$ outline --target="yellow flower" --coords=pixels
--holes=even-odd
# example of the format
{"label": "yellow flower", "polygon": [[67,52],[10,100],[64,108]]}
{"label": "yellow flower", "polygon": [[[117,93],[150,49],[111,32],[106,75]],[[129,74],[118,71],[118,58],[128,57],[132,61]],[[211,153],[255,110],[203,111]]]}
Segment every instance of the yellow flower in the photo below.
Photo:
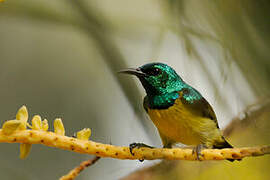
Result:
{"label": "yellow flower", "polygon": [[47,131],[49,127],[47,119],[44,119],[42,122],[42,130]]}
{"label": "yellow flower", "polygon": [[61,119],[60,118],[56,118],[58,119],[55,119],[54,124],[54,132],[59,135],[65,135],[65,131],[64,126]]}
{"label": "yellow flower", "polygon": [[16,115],[16,119],[21,121],[22,123],[19,127],[20,130],[25,130],[26,128],[28,117],[28,112],[26,106],[22,106],[18,111]]}
{"label": "yellow flower", "polygon": [[[17,128],[20,130],[26,130],[28,118],[28,112],[26,106],[22,106],[18,111],[16,115],[16,119],[21,122],[20,126]],[[20,145],[20,157],[21,159],[25,159],[29,154],[32,146],[31,144],[27,144],[23,143],[21,144]]]}
{"label": "yellow flower", "polygon": [[16,115],[16,119],[14,120],[9,120],[4,123],[2,129],[3,127],[3,133],[8,135],[12,133],[17,130],[25,130],[26,128],[28,117],[28,112],[26,107],[24,106],[22,106],[18,111]]}
{"label": "yellow flower", "polygon": [[49,127],[48,122],[45,118],[42,122],[40,115],[39,117],[39,115],[35,115],[32,120],[32,129],[35,130],[40,130],[47,131]]}
{"label": "yellow flower", "polygon": [[5,122],[2,127],[3,131],[4,134],[8,135],[12,134],[15,130],[17,130],[20,125],[21,127],[22,122],[19,120],[9,120]]}
{"label": "yellow flower", "polygon": [[27,144],[23,143],[21,144],[20,145],[20,157],[21,159],[25,159],[29,154],[31,150],[32,144]]}
{"label": "yellow flower", "polygon": [[41,130],[42,128],[42,124],[41,117],[39,115],[35,115],[32,120],[32,129],[35,130]]}
{"label": "yellow flower", "polygon": [[81,130],[82,131],[77,132],[77,138],[83,140],[88,140],[91,135],[91,130],[89,128],[85,128]]}

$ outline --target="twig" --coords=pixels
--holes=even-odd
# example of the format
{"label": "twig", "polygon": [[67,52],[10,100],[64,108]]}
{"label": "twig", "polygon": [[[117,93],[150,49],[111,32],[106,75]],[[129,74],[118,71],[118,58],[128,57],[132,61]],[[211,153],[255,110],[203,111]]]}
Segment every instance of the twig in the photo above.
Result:
{"label": "twig", "polygon": [[92,165],[98,161],[101,158],[97,156],[92,159],[85,161],[84,161],[78,166],[73,169],[66,175],[61,177],[59,180],[72,180],[76,178],[79,174],[82,171],[86,168]]}
{"label": "twig", "polygon": [[[192,149],[173,148],[173,149],[160,148],[156,148],[152,149],[146,148],[134,149],[134,155],[130,154],[129,147],[123,147],[106,144],[98,143],[90,140],[88,141],[62,135],[57,134],[52,132],[37,130],[17,130],[12,133],[8,135],[4,133],[2,129],[0,131],[0,143],[15,143],[38,144],[42,144],[48,146],[76,152],[84,154],[90,154],[102,157],[108,157],[120,159],[144,159],[149,160],[158,159],[181,160],[196,160],[196,155],[192,153]],[[259,147],[251,147],[228,149],[204,149],[202,152],[202,156],[201,160],[214,160],[235,159],[239,159],[250,156],[258,156],[270,153],[270,146],[263,146]]]}

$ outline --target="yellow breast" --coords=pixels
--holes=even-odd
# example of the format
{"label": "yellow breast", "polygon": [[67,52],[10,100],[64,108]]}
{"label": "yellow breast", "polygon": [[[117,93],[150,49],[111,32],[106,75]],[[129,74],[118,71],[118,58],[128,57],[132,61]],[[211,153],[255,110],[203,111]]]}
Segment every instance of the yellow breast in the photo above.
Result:
{"label": "yellow breast", "polygon": [[204,144],[210,147],[213,145],[214,141],[221,139],[221,134],[214,121],[210,119],[200,116],[196,114],[192,113],[186,105],[182,103],[180,99],[175,100],[175,104],[167,109],[148,109],[148,114],[160,133],[161,134],[173,142],[178,142],[189,145],[193,145]]}

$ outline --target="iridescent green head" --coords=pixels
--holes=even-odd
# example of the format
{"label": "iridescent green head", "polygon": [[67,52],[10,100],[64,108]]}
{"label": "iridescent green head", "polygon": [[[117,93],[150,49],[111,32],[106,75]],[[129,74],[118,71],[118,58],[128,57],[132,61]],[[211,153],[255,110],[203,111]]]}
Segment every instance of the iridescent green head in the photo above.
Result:
{"label": "iridescent green head", "polygon": [[134,75],[138,77],[142,84],[148,96],[162,95],[165,94],[170,93],[181,90],[181,89],[185,84],[183,80],[180,77],[175,71],[174,69],[167,65],[162,63],[149,63],[135,69],[128,69],[120,71],[121,73],[125,73]]}

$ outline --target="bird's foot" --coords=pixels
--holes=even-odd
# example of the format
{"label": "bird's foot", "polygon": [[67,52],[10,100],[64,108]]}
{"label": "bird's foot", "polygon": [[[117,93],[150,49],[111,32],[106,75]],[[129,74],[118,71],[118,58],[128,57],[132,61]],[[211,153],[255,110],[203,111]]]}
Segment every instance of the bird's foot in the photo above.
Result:
{"label": "bird's foot", "polygon": [[[136,148],[143,148],[141,147],[152,148],[150,149],[154,148],[154,147],[147,145],[143,143],[133,143],[129,145],[129,149],[131,154],[134,156],[133,149]],[[142,162],[145,160],[143,159],[138,160],[141,162]]]}
{"label": "bird's foot", "polygon": [[204,146],[206,145],[201,144],[197,145],[197,146],[193,148],[192,153],[192,154],[196,154],[196,159],[200,161],[202,159],[200,159],[202,156],[201,151],[206,148],[208,147]]}

